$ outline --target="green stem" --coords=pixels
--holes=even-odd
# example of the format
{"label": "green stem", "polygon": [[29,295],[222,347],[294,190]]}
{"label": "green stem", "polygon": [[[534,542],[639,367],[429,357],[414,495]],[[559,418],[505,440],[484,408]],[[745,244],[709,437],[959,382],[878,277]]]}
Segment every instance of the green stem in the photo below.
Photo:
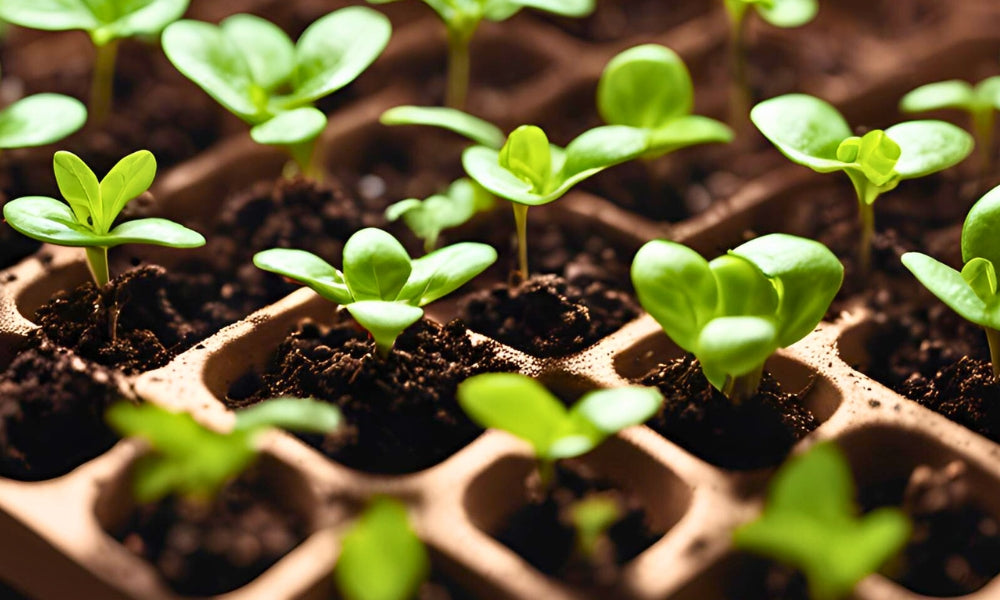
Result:
{"label": "green stem", "polygon": [[993,134],[995,122],[995,109],[991,104],[984,107],[977,108],[972,112],[973,126],[973,131],[978,149],[980,165],[979,164],[980,175],[984,182],[989,175],[991,164],[991,160],[993,149]]}
{"label": "green stem", "polygon": [[110,279],[108,261],[108,247],[85,247],[86,255],[89,269],[97,287],[101,288],[107,284]]}
{"label": "green stem", "polygon": [[857,196],[859,211],[860,234],[857,255],[859,276],[865,277],[870,271],[872,260],[872,242],[875,232],[875,224],[874,203],[881,192],[878,186],[872,185],[864,175],[848,170],[847,173],[851,180]]}
{"label": "green stem", "polygon": [[462,110],[465,106],[470,77],[470,65],[469,46],[472,35],[478,23],[470,28],[464,29],[456,27],[448,27],[448,50],[447,83],[445,102],[447,107]]}
{"label": "green stem", "polygon": [[539,484],[539,491],[546,494],[554,482],[555,478],[555,462],[552,460],[539,458],[537,468],[538,468]]}
{"label": "green stem", "polygon": [[89,116],[93,123],[102,124],[110,112],[113,92],[114,74],[117,52],[120,40],[113,40],[101,45],[96,45],[96,56],[90,92],[90,97],[88,110]]}
{"label": "green stem", "polygon": [[730,81],[729,122],[732,128],[738,131],[745,128],[750,108],[751,97],[748,79],[745,46],[745,20],[746,4],[740,3],[741,8],[729,11],[730,21],[729,57]]}
{"label": "green stem", "polygon": [[739,405],[745,400],[752,398],[757,392],[762,378],[764,365],[762,364],[743,376],[728,376],[721,392],[735,404]]}
{"label": "green stem", "polygon": [[518,244],[518,272],[522,281],[527,280],[529,276],[527,252],[527,224],[528,206],[514,202],[513,206],[516,228]]}
{"label": "green stem", "polygon": [[286,146],[287,150],[291,156],[300,174],[304,177],[318,182],[322,180],[322,169],[317,168],[315,158],[317,143],[317,138],[300,143]]}
{"label": "green stem", "polygon": [[986,333],[991,356],[992,368],[995,381],[1000,381],[1000,331],[987,327],[983,327]]}

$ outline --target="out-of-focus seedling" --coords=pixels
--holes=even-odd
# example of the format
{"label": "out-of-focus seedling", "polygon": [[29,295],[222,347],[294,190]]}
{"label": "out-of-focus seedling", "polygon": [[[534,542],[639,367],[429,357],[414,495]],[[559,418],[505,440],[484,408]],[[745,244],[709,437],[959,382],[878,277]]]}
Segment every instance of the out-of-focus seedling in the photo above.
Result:
{"label": "out-of-focus seedling", "polygon": [[385,214],[388,221],[392,222],[402,218],[410,230],[418,237],[424,241],[424,249],[427,254],[436,248],[440,234],[443,230],[459,226],[465,223],[477,213],[491,210],[495,204],[494,197],[469,179],[463,178],[454,181],[445,193],[433,195],[423,200],[411,198],[397,202],[388,207]]}
{"label": "out-of-focus seedling", "polygon": [[592,493],[567,507],[565,513],[566,518],[575,531],[574,553],[581,559],[592,565],[598,564],[602,558],[601,554],[611,549],[607,531],[625,515],[618,495],[611,493]]}
{"label": "out-of-focus seedling", "polygon": [[0,151],[4,150],[39,146],[55,142],[68,136],[81,128],[87,120],[87,110],[83,104],[74,98],[58,94],[42,93],[23,98],[0,110]]}

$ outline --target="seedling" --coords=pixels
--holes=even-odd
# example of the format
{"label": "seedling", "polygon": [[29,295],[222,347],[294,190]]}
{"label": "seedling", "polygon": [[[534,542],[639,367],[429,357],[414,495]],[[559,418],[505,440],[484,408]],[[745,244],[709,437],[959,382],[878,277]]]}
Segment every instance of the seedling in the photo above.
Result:
{"label": "seedling", "polygon": [[900,103],[900,110],[910,113],[946,109],[956,109],[966,111],[971,119],[973,133],[980,152],[981,169],[985,175],[990,167],[993,145],[993,134],[996,111],[1000,110],[1000,75],[982,80],[975,87],[964,81],[958,80],[942,81],[925,85],[915,89],[904,96]]}
{"label": "seedling", "polygon": [[642,130],[625,126],[607,126],[591,129],[571,141],[565,149],[550,144],[544,131],[533,125],[523,125],[512,131],[500,151],[484,146],[477,146],[466,149],[463,154],[463,165],[468,175],[488,191],[512,202],[516,225],[519,250],[519,276],[526,280],[529,274],[527,256],[527,215],[529,207],[547,204],[560,198],[578,183],[607,168],[640,156],[648,149],[647,136]]}
{"label": "seedling", "polygon": [[383,496],[373,500],[343,538],[340,555],[333,575],[339,592],[347,600],[409,600],[415,597],[419,588],[429,575],[430,565],[428,552],[409,524],[406,507],[398,501]]}
{"label": "seedling", "polygon": [[994,379],[1000,382],[1000,298],[997,281],[997,267],[1000,262],[1000,186],[990,191],[975,204],[967,216],[962,229],[961,246],[964,265],[960,272],[926,255],[916,252],[905,253],[902,257],[902,262],[928,290],[965,319],[983,327],[986,333],[991,355]]}
{"label": "seedling", "polygon": [[432,252],[437,245],[442,230],[462,225],[477,213],[493,209],[495,198],[480,186],[466,178],[454,181],[445,193],[433,195],[423,200],[411,198],[394,203],[388,207],[385,214],[388,221],[392,222],[402,218],[410,230],[423,241],[426,254]]}
{"label": "seedling", "polygon": [[379,357],[387,357],[399,335],[423,316],[422,307],[454,291],[490,266],[497,258],[496,251],[488,245],[470,242],[451,245],[414,260],[391,234],[375,228],[366,228],[352,235],[343,248],[343,273],[312,253],[290,249],[272,249],[257,253],[253,258],[256,266],[303,283],[324,298],[344,307],[373,337]]}
{"label": "seedling", "polygon": [[875,229],[873,204],[880,195],[893,189],[903,180],[921,177],[946,169],[964,160],[974,147],[971,136],[956,126],[940,121],[929,120],[904,122],[882,130],[873,130],[860,137],[853,135],[845,119],[833,106],[818,98],[801,94],[792,94],[774,98],[758,104],[751,112],[751,119],[761,132],[790,160],[822,173],[842,171],[848,175],[857,195],[861,228],[858,253],[859,269],[863,275],[871,269],[871,243]]}
{"label": "seedling", "polygon": [[910,537],[911,524],[903,512],[893,508],[880,508],[860,517],[854,502],[855,491],[849,466],[840,449],[830,441],[815,446],[806,453],[789,459],[776,474],[770,488],[766,504],[760,518],[737,529],[734,534],[734,544],[738,548],[765,555],[801,570],[808,580],[812,600],[836,600],[847,597],[862,578],[875,571],[890,558],[899,552]]}
{"label": "seedling", "polygon": [[[448,107],[460,109],[464,107],[469,84],[469,45],[482,19],[498,22],[504,21],[513,16],[523,8],[528,7],[567,17],[583,17],[594,11],[594,0],[424,0],[438,15],[445,25],[447,31],[448,59],[446,93],[446,103]],[[384,4],[397,0],[368,0],[374,4]]]}
{"label": "seedling", "polygon": [[745,42],[745,26],[747,13],[752,6],[759,16],[771,25],[782,28],[795,28],[806,24],[814,18],[818,11],[818,0],[723,0],[729,17],[730,27],[729,59],[731,79],[730,106],[731,124],[735,127],[740,127],[744,122],[750,105],[751,97],[747,74]]}
{"label": "seedling", "polygon": [[314,166],[314,152],[317,139],[327,123],[327,117],[312,104],[353,81],[381,54],[390,37],[391,25],[383,15],[364,7],[348,7],[328,14],[310,25],[295,44],[277,25],[253,15],[239,14],[227,18],[218,25],[189,20],[178,21],[164,31],[163,42],[165,53],[177,69],[232,113],[252,126],[251,136],[257,143],[282,147],[287,150],[303,174],[315,177],[319,175]]}
{"label": "seedling", "polygon": [[170,411],[152,404],[135,405],[124,401],[109,408],[105,418],[111,427],[124,436],[140,438],[150,446],[152,452],[140,458],[135,467],[132,492],[139,503],[155,502],[168,494],[176,494],[191,500],[204,502],[210,500],[229,481],[237,476],[254,463],[260,453],[262,434],[276,427],[311,433],[327,433],[337,428],[342,420],[339,411],[334,405],[310,399],[280,398],[263,402],[237,412],[234,426],[227,432],[215,431],[200,424],[188,413]]}
{"label": "seedling", "polygon": [[555,460],[583,455],[597,447],[608,437],[628,427],[643,423],[655,413],[664,399],[657,389],[637,386],[597,390],[586,394],[569,410],[539,382],[524,375],[505,373],[493,373],[473,376],[458,386],[457,395],[461,407],[473,421],[483,427],[503,430],[531,444],[538,463],[538,474],[543,488],[548,488],[553,481]]}
{"label": "seedling", "polygon": [[85,248],[89,268],[95,282],[100,287],[109,282],[108,249],[122,244],[133,243],[183,248],[203,246],[206,240],[200,234],[181,225],[162,218],[148,218],[126,221],[112,228],[117,218],[128,202],[145,192],[152,184],[156,171],[156,160],[150,151],[140,150],[121,159],[100,182],[90,168],[77,155],[64,151],[56,152],[53,159],[56,181],[66,203],[49,197],[33,196],[15,199],[4,206],[3,213],[5,219],[16,231],[39,241],[65,246]]}
{"label": "seedling", "polygon": [[574,553],[589,564],[596,564],[599,560],[603,548],[607,548],[610,542],[607,531],[625,515],[621,502],[614,493],[597,493],[591,494],[569,506],[566,511],[567,519],[576,532]]}
{"label": "seedling", "polygon": [[709,262],[692,249],[673,241],[655,240],[644,245],[636,255],[631,268],[632,280],[641,304],[680,348],[697,356],[708,382],[737,404],[757,393],[766,359],[777,350],[793,344],[811,332],[822,318],[843,282],[843,267],[832,252],[819,242],[785,234],[770,234],[750,241]]}
{"label": "seedling", "polygon": [[96,50],[96,59],[90,91],[89,114],[97,123],[102,123],[110,111],[117,50],[121,39],[139,36],[156,36],[168,25],[181,17],[189,4],[189,0],[146,0],[138,1],[116,0],[4,0],[0,5],[0,19],[25,27],[50,31],[83,30],[89,34]]}
{"label": "seedling", "polygon": [[25,97],[0,110],[0,150],[40,146],[63,139],[81,128],[87,119],[87,111],[84,105],[74,98],[57,94],[44,93]]}

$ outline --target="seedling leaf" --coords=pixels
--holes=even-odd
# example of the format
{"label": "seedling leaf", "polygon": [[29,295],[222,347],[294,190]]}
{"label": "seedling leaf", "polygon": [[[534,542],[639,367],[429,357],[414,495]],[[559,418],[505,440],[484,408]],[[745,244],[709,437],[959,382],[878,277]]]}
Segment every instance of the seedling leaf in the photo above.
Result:
{"label": "seedling leaf", "polygon": [[235,47],[245,60],[252,80],[264,90],[271,91],[290,79],[296,68],[295,45],[283,30],[265,19],[249,14],[237,14],[226,18],[219,25],[224,35]]}
{"label": "seedling leaf", "polygon": [[262,251],[255,254],[253,261],[258,268],[284,276],[303,283],[322,297],[338,304],[349,304],[353,299],[341,272],[312,253],[300,250],[279,248]]}
{"label": "seedling leaf", "polygon": [[751,120],[763,134],[787,157],[794,162],[807,166],[819,172],[832,172],[844,169],[844,163],[837,159],[837,150],[842,141],[852,136],[851,129],[841,114],[830,104],[818,98],[803,94],[789,94],[761,102],[752,109],[750,115]]}
{"label": "seedling leaf", "polygon": [[646,44],[631,48],[615,56],[606,66],[599,82],[597,93],[597,104],[602,119],[608,124],[629,126],[644,129],[659,129],[676,119],[690,114],[693,107],[693,85],[687,69],[681,58],[671,49],[655,44]]}
{"label": "seedling leaf", "polygon": [[403,218],[407,226],[420,238],[425,241],[425,250],[429,252],[436,246],[441,232],[446,229],[464,224],[477,213],[492,208],[494,204],[493,196],[477,184],[465,178],[454,181],[445,193],[431,196],[424,200],[412,198],[395,203],[386,209],[386,219],[391,222]]}
{"label": "seedling leaf", "polygon": [[188,0],[147,0],[140,2],[92,2],[85,0],[5,0],[0,6],[0,18],[15,24],[30,28],[53,31],[79,29],[88,31],[96,44],[102,45],[114,39],[142,35],[157,34],[170,23],[180,18],[188,6]]}
{"label": "seedling leaf", "polygon": [[263,429],[275,427],[307,433],[325,433],[334,430],[341,425],[342,417],[340,411],[335,405],[309,398],[285,398],[268,400],[237,411],[235,429],[254,433]]}
{"label": "seedling leaf", "polygon": [[55,176],[60,192],[72,208],[79,223],[83,225],[89,224],[97,229],[99,233],[106,232],[100,203],[101,199],[100,184],[95,174],[79,157],[72,153],[63,151],[59,151],[54,154],[53,163]]}
{"label": "seedling leaf", "polygon": [[412,268],[409,278],[397,297],[417,306],[423,306],[449,294],[463,285],[494,263],[497,258],[496,250],[489,245],[474,243],[459,243],[435,251],[423,257],[412,261]]}
{"label": "seedling leaf", "polygon": [[969,83],[959,80],[950,80],[928,84],[917,88],[906,94],[900,102],[900,109],[906,112],[919,112],[950,108],[965,109],[975,101],[975,94],[973,88]]}
{"label": "seedling leaf", "polygon": [[505,139],[501,130],[490,123],[459,110],[443,107],[424,107],[407,105],[392,108],[384,112],[380,118],[380,122],[386,125],[422,125],[433,126],[449,130],[465,137],[481,145],[499,150],[504,144]]}
{"label": "seedling leaf", "polygon": [[125,157],[118,162],[101,181],[99,187],[100,202],[103,206],[103,222],[110,225],[128,202],[149,189],[153,182],[156,172],[156,159],[150,151],[140,150]]}
{"label": "seedling leaf", "polygon": [[316,139],[327,125],[327,117],[319,110],[312,107],[303,107],[284,112],[252,128],[250,132],[251,138],[257,143],[266,145],[287,146],[309,142]]}
{"label": "seedling leaf", "polygon": [[361,325],[372,335],[379,353],[384,357],[390,351],[399,335],[406,329],[421,319],[423,315],[423,309],[405,303],[375,300],[356,301],[346,305],[347,309],[357,322]]}
{"label": "seedling leaf", "polygon": [[977,257],[985,258],[995,266],[1000,265],[1000,241],[997,234],[1000,229],[1000,186],[986,193],[970,210],[963,225],[961,237],[961,245],[963,260],[967,262]]}
{"label": "seedling leaf", "polygon": [[381,230],[373,228],[366,228],[352,235],[345,245],[343,259],[347,285],[355,301],[370,300],[394,301],[411,275],[411,261],[404,247],[391,235]]}
{"label": "seedling leaf", "polygon": [[886,130],[886,134],[901,146],[902,152],[895,168],[903,180],[921,177],[946,169],[957,164],[966,158],[972,151],[974,144],[972,137],[965,131],[951,124],[940,121],[923,120],[907,122],[895,125]]}
{"label": "seedling leaf", "polygon": [[755,6],[760,15],[770,24],[782,28],[792,28],[801,26],[811,21],[816,15],[819,9],[817,0],[774,0],[770,3],[756,2]]}
{"label": "seedling leaf", "polygon": [[0,149],[9,149],[39,146],[57,141],[80,129],[87,119],[87,111],[83,104],[74,98],[56,94],[43,93],[25,97],[0,111]]}

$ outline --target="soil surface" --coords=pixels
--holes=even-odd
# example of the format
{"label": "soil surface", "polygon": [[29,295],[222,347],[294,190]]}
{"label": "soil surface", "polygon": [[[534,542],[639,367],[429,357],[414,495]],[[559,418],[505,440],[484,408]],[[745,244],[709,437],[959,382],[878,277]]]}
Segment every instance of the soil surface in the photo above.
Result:
{"label": "soil surface", "polygon": [[[539,491],[537,475],[533,473],[526,483],[530,490],[528,503],[514,512],[495,535],[496,539],[507,546],[540,571],[560,578],[574,585],[607,591],[617,582],[620,568],[658,540],[665,532],[650,530],[640,499],[633,494],[619,490],[578,461],[566,460],[557,463],[552,487],[546,492]],[[575,531],[568,521],[567,511],[571,505],[594,494],[614,499],[622,509],[624,515],[606,532],[609,543],[599,549],[592,562],[574,553]]]}
{"label": "soil surface", "polygon": [[88,362],[47,341],[41,341],[32,348],[21,352],[0,376],[0,476],[22,480],[36,481],[60,476],[106,451],[117,441],[118,437],[104,422],[104,411],[122,397],[117,384],[118,376],[107,368]]}
{"label": "soil surface", "polygon": [[202,504],[170,497],[155,503],[138,507],[119,531],[110,532],[131,551],[152,563],[168,585],[180,594],[206,596],[227,592],[249,583],[305,539],[309,532],[305,518],[287,507],[281,500],[281,492],[268,487],[252,468],[240,478],[229,484],[210,503]]}
{"label": "soil surface", "polygon": [[688,356],[673,360],[652,371],[640,380],[642,385],[657,386],[666,398],[658,413],[647,422],[648,426],[708,462],[727,469],[746,470],[776,466],[782,462],[795,443],[817,427],[819,423],[798,396],[783,392],[779,383],[765,371],[758,394],[736,405],[707,382],[696,359]]}
{"label": "soil surface", "polygon": [[810,600],[807,580],[800,571],[759,556],[740,553],[738,557],[738,566],[726,576],[724,586],[724,600]]}
{"label": "soil surface", "polygon": [[458,384],[477,373],[515,371],[518,365],[498,354],[496,346],[490,343],[472,344],[462,323],[456,320],[442,327],[424,319],[408,329],[398,339],[387,359],[378,358],[367,333],[348,318],[328,328],[306,320],[280,344],[263,375],[247,374],[230,389],[227,404],[238,408],[278,396],[314,397],[336,404],[344,414],[345,424],[339,431],[325,436],[305,435],[301,437],[338,462],[363,471],[385,473],[410,473],[435,465],[477,437],[482,430],[470,421],[458,405],[455,395]]}

